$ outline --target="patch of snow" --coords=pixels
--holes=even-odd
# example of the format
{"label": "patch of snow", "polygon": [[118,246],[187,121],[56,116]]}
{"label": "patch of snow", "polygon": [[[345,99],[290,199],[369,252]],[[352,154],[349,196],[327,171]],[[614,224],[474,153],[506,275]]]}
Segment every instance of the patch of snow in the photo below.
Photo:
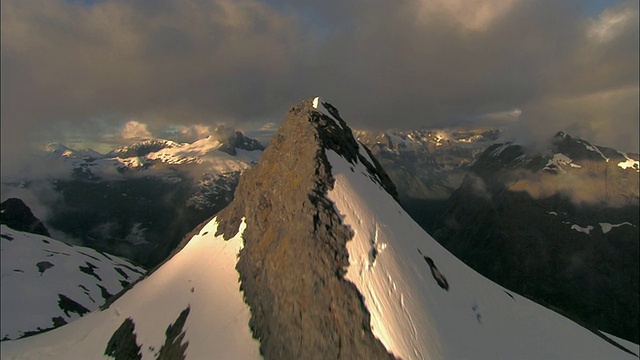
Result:
{"label": "patch of snow", "polygon": [[373,161],[366,150],[364,149],[364,145],[359,141],[358,140],[359,146],[359,148],[358,149],[360,154],[372,165],[374,165],[374,163]]}
{"label": "patch of snow", "polygon": [[[1,272],[2,280],[0,284],[1,310],[0,322],[1,326],[0,337],[4,338],[15,339],[30,331],[53,327],[52,318],[60,317],[69,323],[79,318],[80,314],[73,312],[65,312],[58,306],[59,294],[66,296],[90,311],[95,310],[105,302],[100,285],[110,294],[116,295],[124,286],[121,280],[131,284],[146,271],[125,260],[112,255],[106,256],[99,252],[89,248],[78,246],[71,246],[46,236],[14,230],[2,224],[0,228],[3,236],[1,244]],[[5,241],[8,236],[12,241]]]}
{"label": "patch of snow", "polygon": [[590,225],[586,227],[582,227],[576,224],[573,224],[571,227],[572,230],[576,230],[576,231],[584,233],[588,235],[590,234],[590,233],[594,228],[594,227]]}
{"label": "patch of snow", "polygon": [[630,351],[638,356],[640,356],[640,347],[639,345],[629,341],[622,339],[610,334],[600,331],[602,334],[609,338]]}
{"label": "patch of snow", "polygon": [[[394,355],[406,359],[572,359],[584,358],[629,359],[634,357],[613,346],[586,329],[556,313],[551,311],[488,280],[459,261],[418,226],[388,193],[364,175],[364,166],[358,163],[354,172],[350,168],[354,166],[331,150],[326,150],[335,182],[334,187],[328,194],[344,224],[353,229],[354,237],[347,244],[350,262],[346,276],[359,290],[369,311],[372,332]],[[385,244],[381,251],[377,244]]]}
{"label": "patch of snow", "polygon": [[141,157],[130,157],[128,158],[115,158],[115,161],[116,160],[124,165],[129,168],[138,168],[143,167],[146,163],[145,158]]}
{"label": "patch of snow", "polygon": [[497,157],[506,149],[510,146],[511,146],[511,143],[508,142],[503,144],[494,150],[492,151],[491,156]]}
{"label": "patch of snow", "polygon": [[640,168],[639,161],[634,160],[628,157],[629,156],[625,153],[619,153],[624,156],[626,160],[624,162],[620,162],[619,161],[618,166],[623,169],[630,169],[635,170],[640,173]]}
{"label": "patch of snow", "polygon": [[585,140],[578,140],[579,143],[583,144],[586,148],[587,150],[598,153],[606,162],[609,162],[610,159],[605,156],[598,148],[587,141]]}
{"label": "patch of snow", "polygon": [[573,160],[564,154],[560,153],[555,153],[542,170],[547,170],[554,171],[559,170],[564,173],[566,171],[560,166],[564,166],[568,165],[574,168],[581,168],[581,166],[573,163]]}
{"label": "patch of snow", "polygon": [[185,308],[191,308],[183,328],[185,336],[181,343],[189,343],[186,349],[186,359],[260,359],[259,341],[253,339],[249,325],[250,312],[239,288],[239,275],[235,268],[239,251],[242,246],[242,234],[246,226],[243,220],[237,235],[225,242],[222,236],[216,237],[217,223],[214,218],[178,253],[147,278],[137,284],[105,310],[92,313],[70,324],[49,332],[20,340],[3,342],[0,352],[1,359],[106,359],[104,353],[106,345],[114,332],[127,318],[131,318],[135,326],[134,332],[141,347],[142,359],[156,359],[159,350],[166,340],[165,332]]}
{"label": "patch of snow", "polygon": [[340,122],[332,116],[324,104],[323,99],[320,97],[315,97],[313,101],[313,107],[323,114],[330,118],[332,120],[341,128],[342,128],[342,126]]}
{"label": "patch of snow", "polygon": [[599,223],[602,229],[602,232],[606,234],[607,233],[613,228],[615,228],[620,227],[625,225],[634,226],[634,227],[636,226],[628,222],[624,222],[624,223],[617,224],[603,223]]}
{"label": "patch of snow", "polygon": [[221,142],[211,136],[206,137],[208,138],[200,139],[190,144],[186,143],[179,146],[164,148],[156,152],[149,153],[146,158],[153,160],[159,160],[167,164],[201,163],[204,161],[203,157],[220,148],[222,144]]}

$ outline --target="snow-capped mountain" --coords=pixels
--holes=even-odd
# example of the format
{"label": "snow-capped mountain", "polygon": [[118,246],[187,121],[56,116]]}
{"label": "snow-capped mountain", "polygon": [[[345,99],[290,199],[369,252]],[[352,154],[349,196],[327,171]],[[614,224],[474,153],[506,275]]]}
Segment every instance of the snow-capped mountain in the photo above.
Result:
{"label": "snow-capped mountain", "polygon": [[433,221],[446,207],[448,198],[461,184],[471,165],[485,149],[497,141],[502,133],[499,129],[481,129],[469,130],[441,129],[434,130],[388,131],[384,132],[364,131],[355,131],[356,138],[369,148],[380,162],[398,188],[400,202],[408,213],[427,231],[432,231]]}
{"label": "snow-capped mountain", "polygon": [[418,226],[397,203],[395,187],[370,151],[359,143],[334,107],[316,97],[293,107],[256,166],[242,174],[235,199],[226,209],[202,226],[174,256],[106,308],[51,332],[16,341],[4,342],[1,349],[2,359],[39,358],[194,358],[347,358],[462,359],[530,358],[633,359],[638,347],[582,327],[558,314],[489,281],[456,259]]}
{"label": "snow-capped mountain", "polygon": [[40,160],[56,170],[56,176],[45,175],[35,179],[13,179],[9,185],[3,177],[3,194],[6,186],[16,192],[17,197],[26,192],[33,198],[42,201],[39,207],[47,209],[46,225],[61,239],[81,243],[86,246],[124,257],[150,268],[162,261],[178,243],[184,235],[205,219],[225,207],[232,199],[240,174],[256,162],[263,150],[262,145],[239,132],[220,128],[208,136],[191,143],[180,143],[168,140],[154,139],[131,144],[102,155],[89,151],[75,151],[57,143],[45,148],[45,156]]}
{"label": "snow-capped mountain", "polygon": [[[1,277],[0,290],[1,304],[1,340],[15,339],[48,330],[68,323],[96,309],[112,296],[143,275],[144,270],[123,259],[84,247],[72,246],[53,239],[45,235],[20,231],[3,224],[0,228],[1,238]],[[3,215],[13,211],[12,208],[4,208]],[[21,200],[10,199],[13,204]]]}
{"label": "snow-capped mountain", "polygon": [[151,153],[159,151],[166,148],[172,148],[185,145],[170,140],[160,139],[149,139],[140,142],[125,146],[119,147],[110,152],[103,157],[108,158],[114,158],[116,157],[124,159],[128,158],[145,156]]}
{"label": "snow-capped mountain", "polygon": [[354,134],[359,141],[366,145],[388,171],[391,178],[400,189],[400,198],[447,198],[460,184],[468,168],[481,153],[498,139],[501,133],[500,129],[479,129],[477,130],[422,130],[377,132],[365,131],[356,131]]}
{"label": "snow-capped mountain", "polygon": [[92,159],[99,159],[105,156],[91,149],[79,150],[74,150],[60,143],[51,143],[41,148],[45,152],[51,154],[52,157],[62,157],[83,159],[87,160]]}
{"label": "snow-capped mountain", "polygon": [[121,173],[134,169],[140,170],[152,167],[163,168],[174,165],[193,164],[208,164],[210,172],[223,173],[235,172],[244,170],[258,159],[264,149],[260,143],[255,140],[246,137],[241,133],[236,131],[223,137],[217,132],[202,139],[197,140],[192,143],[179,143],[174,141],[162,139],[151,139],[120,147],[104,155],[91,150],[76,151],[58,143],[46,145],[42,150],[51,157],[57,157],[79,175],[89,178],[103,178],[111,175],[114,169]]}
{"label": "snow-capped mountain", "polygon": [[562,132],[556,135],[544,152],[530,150],[518,145],[509,143],[493,145],[480,156],[461,185],[450,198],[449,207],[436,226],[434,237],[456,256],[482,274],[506,287],[561,311],[580,322],[626,339],[637,341],[640,327],[639,295],[640,277],[637,270],[640,265],[639,242],[639,189],[638,156],[595,145]]}

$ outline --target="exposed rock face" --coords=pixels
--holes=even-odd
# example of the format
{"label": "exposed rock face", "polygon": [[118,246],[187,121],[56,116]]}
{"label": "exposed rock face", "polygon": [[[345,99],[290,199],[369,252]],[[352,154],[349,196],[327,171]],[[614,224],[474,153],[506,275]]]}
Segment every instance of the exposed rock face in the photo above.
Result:
{"label": "exposed rock face", "polygon": [[42,222],[34,216],[30,209],[22,200],[15,198],[9,198],[0,205],[0,224],[5,224],[15,230],[38,234],[46,236],[50,236],[49,232]]}
{"label": "exposed rock face", "polygon": [[253,151],[258,150],[262,151],[264,148],[257,140],[249,138],[245,136],[239,131],[235,131],[227,140],[223,141],[223,143],[219,150],[234,156],[238,153],[236,149],[241,149],[249,151]]}
{"label": "exposed rock face", "polygon": [[307,100],[289,110],[283,123],[257,165],[245,173],[241,179],[233,203],[218,215],[219,230],[227,239],[235,235],[243,216],[247,225],[244,235],[245,246],[241,252],[237,268],[239,272],[246,301],[252,310],[251,327],[255,337],[261,341],[261,351],[266,359],[320,358],[345,359],[376,359],[392,357],[371,332],[369,314],[356,287],[344,279],[345,268],[349,263],[346,243],[352,236],[350,230],[343,225],[331,202],[326,197],[326,192],[334,186],[330,167],[324,149],[331,149],[351,161],[357,158],[367,166],[372,177],[392,194],[396,194],[395,188],[377,162],[373,164],[358,152],[357,143],[350,130],[333,107],[325,102],[324,106],[337,121],[313,108],[312,100]]}
{"label": "exposed rock face", "polygon": [[451,252],[474,269],[499,284],[548,306],[593,329],[598,329],[632,341],[637,341],[639,334],[639,256],[638,239],[639,235],[638,178],[637,168],[620,166],[626,161],[632,164],[637,155],[628,155],[559,133],[554,139],[547,154],[531,155],[521,146],[510,144],[495,145],[487,149],[476,162],[458,190],[451,195],[449,208],[441,219],[433,236]]}
{"label": "exposed rock face", "polygon": [[105,350],[105,355],[110,356],[118,360],[137,360],[141,359],[140,349],[141,347],[137,344],[135,332],[135,325],[131,318],[127,318],[115,332],[109,341]]}

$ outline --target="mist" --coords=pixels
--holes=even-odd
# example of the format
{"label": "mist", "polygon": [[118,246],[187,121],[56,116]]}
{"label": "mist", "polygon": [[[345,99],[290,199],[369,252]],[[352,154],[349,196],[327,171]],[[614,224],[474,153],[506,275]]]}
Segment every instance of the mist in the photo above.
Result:
{"label": "mist", "polygon": [[261,123],[278,123],[292,104],[319,94],[335,105],[355,129],[402,129],[502,125],[511,139],[535,144],[561,130],[598,144],[638,153],[638,1],[611,1],[600,11],[591,14],[574,1],[485,0],[481,1],[327,1],[320,4],[308,1],[174,1],[25,1],[9,0],[1,2],[2,38],[1,67],[2,174],[17,170],[21,154],[50,141],[92,144],[121,141],[125,127],[135,121],[142,126],[129,128],[131,137],[144,137],[176,126],[213,128],[221,123],[240,128],[259,128]]}

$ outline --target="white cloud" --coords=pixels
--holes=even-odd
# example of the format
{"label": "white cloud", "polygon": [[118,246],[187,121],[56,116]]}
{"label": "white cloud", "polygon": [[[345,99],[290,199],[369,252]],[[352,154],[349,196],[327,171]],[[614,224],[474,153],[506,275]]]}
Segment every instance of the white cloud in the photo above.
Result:
{"label": "white cloud", "polygon": [[627,3],[617,7],[607,9],[601,13],[597,19],[591,21],[588,27],[587,34],[590,39],[600,42],[605,42],[610,41],[623,34],[630,27],[637,27],[638,19],[638,13],[637,9]]}
{"label": "white cloud", "polygon": [[470,30],[479,31],[484,31],[502,17],[507,15],[509,12],[520,0],[476,0],[472,1],[466,0],[423,0],[421,4],[422,16],[426,21],[431,16],[439,16],[444,14],[451,16],[463,27]]}
{"label": "white cloud", "polygon": [[147,124],[142,123],[134,120],[131,120],[126,123],[121,133],[121,137],[126,140],[131,140],[136,141],[149,139],[153,137],[148,128]]}

